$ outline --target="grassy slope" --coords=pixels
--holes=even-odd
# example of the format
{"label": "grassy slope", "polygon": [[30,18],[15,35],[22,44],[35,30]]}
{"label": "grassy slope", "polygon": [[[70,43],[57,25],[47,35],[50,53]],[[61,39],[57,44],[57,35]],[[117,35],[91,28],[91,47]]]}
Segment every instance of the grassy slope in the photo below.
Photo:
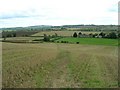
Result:
{"label": "grassy slope", "polygon": [[74,38],[70,37],[72,38],[63,38],[56,41],[66,41],[74,43],[79,42],[81,44],[88,44],[91,45],[89,44],[94,45],[118,45],[118,40],[116,39],[110,39],[96,38]]}
{"label": "grassy slope", "polygon": [[89,87],[117,87],[117,73],[118,69],[117,65],[118,59],[117,61],[118,56],[117,51],[117,47],[109,46],[99,46],[93,45],[95,46],[89,45],[66,44],[59,44],[51,43],[31,44],[23,44],[7,43],[3,43],[3,87],[78,87],[82,88]]}

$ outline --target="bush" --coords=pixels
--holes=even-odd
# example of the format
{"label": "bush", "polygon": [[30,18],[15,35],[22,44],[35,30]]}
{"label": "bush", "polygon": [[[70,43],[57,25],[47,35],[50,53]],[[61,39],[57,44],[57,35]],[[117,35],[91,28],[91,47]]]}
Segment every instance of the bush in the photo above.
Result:
{"label": "bush", "polygon": [[63,42],[66,43],[66,41]]}
{"label": "bush", "polygon": [[40,39],[33,39],[35,40],[31,40],[34,41],[43,41]]}
{"label": "bush", "polygon": [[54,42],[54,40],[51,40],[51,42]]}
{"label": "bush", "polygon": [[64,43],[64,41],[61,41],[61,43]]}
{"label": "bush", "polygon": [[61,43],[66,43],[66,41],[61,41]]}
{"label": "bush", "polygon": [[95,38],[98,34],[96,33],[92,35],[94,36],[93,37]]}
{"label": "bush", "polygon": [[79,44],[79,42],[76,42],[76,44]]}

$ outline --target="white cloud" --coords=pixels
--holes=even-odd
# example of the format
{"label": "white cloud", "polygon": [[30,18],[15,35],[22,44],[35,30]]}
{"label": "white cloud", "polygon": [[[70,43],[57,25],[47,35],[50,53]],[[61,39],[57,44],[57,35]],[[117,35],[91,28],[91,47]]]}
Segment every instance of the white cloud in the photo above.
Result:
{"label": "white cloud", "polygon": [[0,0],[0,23],[0,27],[6,27],[21,26],[36,25],[41,25],[45,24],[50,25],[55,25],[72,24],[117,24],[118,21],[117,18],[118,13],[117,12],[118,7],[117,6],[118,0]]}

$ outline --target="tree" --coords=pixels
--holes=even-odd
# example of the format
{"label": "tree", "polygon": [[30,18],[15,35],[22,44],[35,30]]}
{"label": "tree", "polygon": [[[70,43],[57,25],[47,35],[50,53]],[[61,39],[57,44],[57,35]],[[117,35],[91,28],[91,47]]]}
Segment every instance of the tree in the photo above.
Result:
{"label": "tree", "polygon": [[99,35],[103,37],[105,37],[105,33],[101,32]]}
{"label": "tree", "polygon": [[4,40],[6,40],[6,36],[5,35],[3,36]]}
{"label": "tree", "polygon": [[80,31],[78,34],[78,36],[79,38],[82,34]]}
{"label": "tree", "polygon": [[109,32],[108,38],[115,39],[117,38],[117,36],[115,32],[111,32],[110,34]]}
{"label": "tree", "polygon": [[88,35],[92,37],[94,35],[91,33]]}
{"label": "tree", "polygon": [[79,31],[79,35],[82,35],[81,31],[80,33]]}
{"label": "tree", "polygon": [[16,37],[16,33],[13,33],[13,37]]}
{"label": "tree", "polygon": [[56,32],[55,35],[56,38],[58,36]]}
{"label": "tree", "polygon": [[120,33],[118,33],[118,38],[120,38]]}
{"label": "tree", "polygon": [[12,34],[8,33],[6,37],[12,37]]}
{"label": "tree", "polygon": [[50,41],[50,37],[45,34],[44,35],[44,39],[43,40],[47,42]]}
{"label": "tree", "polygon": [[76,31],[73,35],[73,37],[77,37],[77,34]]}
{"label": "tree", "polygon": [[93,37],[95,38],[98,34],[96,33],[92,35],[94,36]]}

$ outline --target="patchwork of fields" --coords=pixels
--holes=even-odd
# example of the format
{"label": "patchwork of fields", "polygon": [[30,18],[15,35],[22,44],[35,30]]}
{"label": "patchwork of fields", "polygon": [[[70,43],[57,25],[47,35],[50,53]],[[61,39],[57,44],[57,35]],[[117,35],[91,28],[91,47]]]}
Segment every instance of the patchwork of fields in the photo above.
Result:
{"label": "patchwork of fields", "polygon": [[85,31],[42,31],[40,32],[39,32],[35,34],[31,35],[34,36],[43,36],[44,34],[51,35],[55,35],[55,33],[59,35],[57,36],[73,36],[73,33],[76,32],[77,33],[82,32],[84,34],[88,34],[93,33],[91,34],[100,33],[99,31],[93,31],[89,32]]}
{"label": "patchwork of fields", "polygon": [[[8,87],[12,88],[18,87],[16,88],[29,87],[36,88],[42,87],[46,88],[47,87],[52,87],[57,88],[62,87],[66,88],[75,87],[84,88],[88,88],[93,87],[91,88],[97,87],[95,88],[104,87],[118,87],[118,47],[113,45],[114,46],[96,45],[87,45],[73,44],[53,43],[41,43],[35,44],[21,43],[23,44],[17,43],[9,43],[3,42],[3,46],[2,51],[3,49],[3,54],[2,58],[3,58],[2,62],[3,70],[3,87]],[[83,41],[80,40],[82,44]],[[105,40],[104,43],[106,42]]]}

